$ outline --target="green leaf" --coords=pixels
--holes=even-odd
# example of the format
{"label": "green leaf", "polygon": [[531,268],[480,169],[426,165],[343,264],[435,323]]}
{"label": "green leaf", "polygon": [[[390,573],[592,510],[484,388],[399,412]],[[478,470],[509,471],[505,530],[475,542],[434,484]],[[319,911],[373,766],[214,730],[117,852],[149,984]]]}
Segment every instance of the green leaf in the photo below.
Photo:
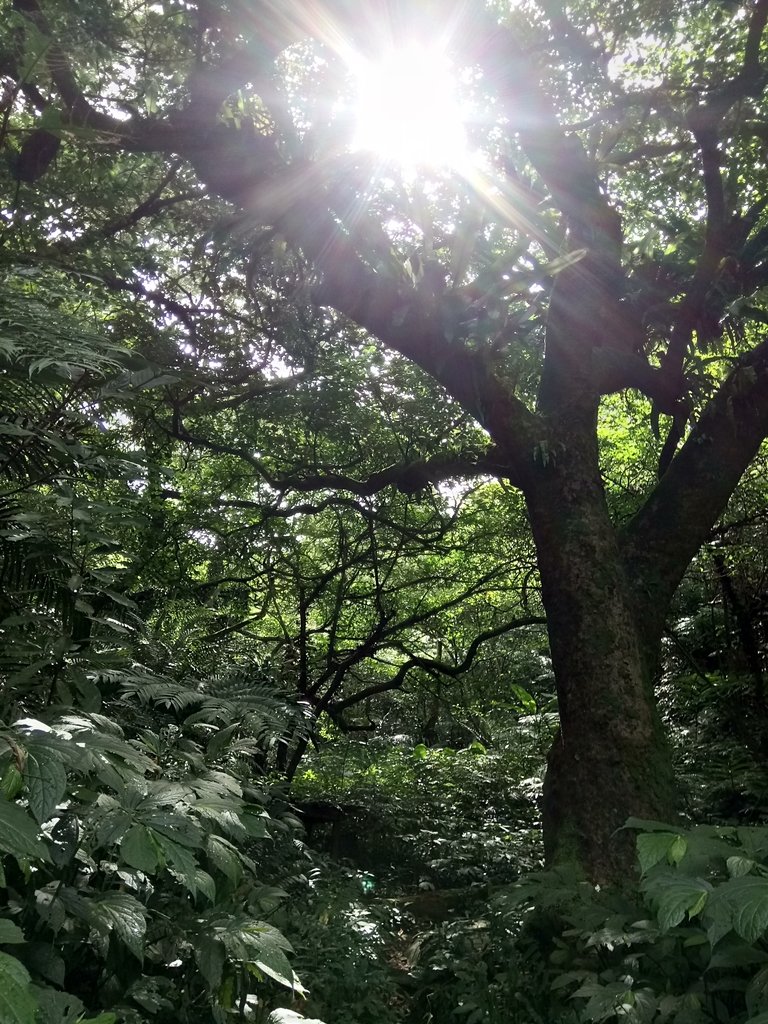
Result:
{"label": "green leaf", "polygon": [[122,893],[109,893],[91,902],[94,925],[102,925],[104,929],[115,932],[125,945],[140,961],[143,957],[143,948],[146,929],[145,909],[133,896]]}
{"label": "green leaf", "polygon": [[670,863],[676,865],[683,859],[688,848],[688,844],[684,837],[680,835],[676,835],[667,854],[667,858]]}
{"label": "green leaf", "polygon": [[529,691],[520,685],[513,683],[511,686],[511,690],[517,698],[523,710],[528,714],[535,714],[537,710],[537,705],[536,701]]}
{"label": "green leaf", "polygon": [[158,847],[149,830],[143,824],[135,823],[129,829],[122,839],[120,845],[122,859],[130,866],[149,874],[153,873],[157,869],[159,862]]}
{"label": "green leaf", "polygon": [[764,967],[752,977],[747,987],[746,994],[746,1000],[748,1012],[752,1014],[764,1009],[768,1008],[768,967]]}
{"label": "green leaf", "polygon": [[649,888],[649,893],[657,906],[657,918],[662,929],[666,930],[678,926],[687,914],[692,917],[701,912],[712,890],[712,886],[703,879],[681,877],[674,876],[656,880],[654,885]]}
{"label": "green leaf", "polygon": [[707,966],[707,970],[751,966],[757,964],[765,964],[768,959],[768,954],[739,938],[732,931],[728,942],[723,943],[712,955]]}
{"label": "green leaf", "polygon": [[27,943],[23,951],[24,963],[32,973],[60,988],[64,986],[66,966],[62,957],[52,949],[50,942],[35,942]]}
{"label": "green leaf", "polygon": [[73,888],[62,889],[59,895],[59,900],[70,913],[85,921],[104,936],[114,933],[139,960],[143,959],[144,938],[146,930],[145,908],[132,896],[126,893],[112,892],[96,897],[83,897]]}
{"label": "green leaf", "polygon": [[37,1004],[30,990],[30,977],[25,967],[15,958],[5,953],[0,952],[0,1021],[4,1024],[35,1024]]}
{"label": "green leaf", "polygon": [[205,981],[211,991],[216,991],[219,987],[226,958],[226,951],[222,942],[208,935],[201,935],[194,951],[196,960]]}
{"label": "green leaf", "polygon": [[14,923],[5,918],[0,918],[0,944],[16,944],[25,942],[25,938],[21,929]]}
{"label": "green leaf", "polygon": [[0,794],[7,800],[11,801],[15,799],[23,787],[23,777],[15,761],[11,761],[7,766],[0,780]]}
{"label": "green leaf", "polygon": [[216,898],[216,888],[214,880],[207,872],[197,867],[194,873],[194,882],[197,889],[213,903]]}
{"label": "green leaf", "polygon": [[668,832],[662,832],[644,833],[637,836],[637,849],[641,872],[645,874],[658,863],[669,856],[671,850],[676,840],[680,838],[678,833]]}
{"label": "green leaf", "polygon": [[206,845],[206,852],[212,865],[234,883],[238,885],[243,873],[242,864],[232,845],[221,837],[215,836],[209,836]]}
{"label": "green leaf", "polygon": [[80,831],[80,819],[73,813],[68,813],[60,818],[50,833],[51,841],[50,853],[52,862],[59,868],[66,866],[73,860],[79,847]]}
{"label": "green leaf", "polygon": [[224,945],[230,959],[253,965],[261,972],[284,986],[300,992],[304,991],[285,954],[285,950],[291,951],[290,944],[280,931],[265,922],[260,921],[232,919],[225,924],[217,928],[217,933]]}
{"label": "green leaf", "polygon": [[588,1001],[582,1013],[585,1020],[598,1022],[615,1015],[621,1008],[632,1004],[632,993],[628,985],[622,982],[611,982],[605,985],[592,981],[583,985],[573,994],[573,998],[586,998]]}
{"label": "green leaf", "polygon": [[197,895],[197,888],[196,875],[198,866],[194,855],[186,848],[164,836],[157,835],[157,839],[161,846],[163,854],[168,865],[183,883],[193,897]]}
{"label": "green leaf", "polygon": [[270,816],[264,812],[253,813],[246,811],[240,815],[240,819],[249,837],[259,839],[269,838],[269,831],[267,825]]}
{"label": "green leaf", "polygon": [[185,816],[163,809],[142,814],[142,821],[155,832],[177,844],[192,848],[198,848],[202,846],[204,833],[195,823]]}
{"label": "green leaf", "polygon": [[109,846],[119,842],[130,827],[131,821],[131,815],[119,807],[107,808],[97,820],[96,826],[94,830],[94,842],[97,848]]}
{"label": "green leaf", "polygon": [[745,876],[738,878],[732,878],[721,886],[719,891],[729,903],[733,911],[732,925],[737,934],[749,942],[754,942],[762,936],[768,927],[768,878]]}
{"label": "green leaf", "polygon": [[52,817],[66,790],[67,779],[66,772],[57,753],[43,748],[37,748],[34,753],[28,753],[24,774],[30,809],[39,824],[43,824]]}
{"label": "green leaf", "polygon": [[755,866],[755,861],[749,858],[742,856],[735,855],[727,858],[726,864],[730,877],[741,877],[750,873]]}
{"label": "green leaf", "polygon": [[33,990],[38,1006],[38,1024],[73,1024],[80,1021],[83,1010],[83,1004],[80,999],[73,995],[46,987],[34,986]]}
{"label": "green leaf", "polygon": [[37,859],[49,861],[50,857],[46,845],[41,841],[39,827],[25,811],[15,804],[0,799],[0,850],[11,854],[18,859]]}

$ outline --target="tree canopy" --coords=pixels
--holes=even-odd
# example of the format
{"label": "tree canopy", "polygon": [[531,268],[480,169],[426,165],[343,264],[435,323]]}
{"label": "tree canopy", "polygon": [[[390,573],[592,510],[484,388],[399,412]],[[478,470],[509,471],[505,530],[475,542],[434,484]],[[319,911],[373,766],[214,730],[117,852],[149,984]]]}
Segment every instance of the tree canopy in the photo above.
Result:
{"label": "tree canopy", "polygon": [[[188,977],[186,1020],[214,1003],[219,1020],[248,1006],[252,978],[295,984],[283,937],[269,922],[270,893],[241,901],[239,883],[267,856],[238,848],[291,828],[281,785],[314,800],[326,750],[356,750],[362,779],[381,737],[392,743],[380,783],[400,799],[431,772],[450,788],[452,768],[431,761],[431,747],[487,748],[523,736],[519,759],[498,768],[522,779],[543,745],[550,744],[541,807],[546,863],[603,885],[623,884],[634,870],[636,839],[626,820],[673,823],[641,837],[641,869],[684,860],[671,829],[684,810],[702,814],[725,795],[679,754],[702,685],[702,725],[719,739],[726,722],[747,753],[746,769],[766,751],[765,438],[768,436],[768,173],[765,98],[768,3],[6,0],[0,45],[0,550],[8,892],[27,893],[26,864],[38,859],[43,905],[60,884],[66,920],[40,914],[55,936],[63,929],[74,946],[92,932],[107,973],[120,942],[141,959],[145,936],[177,914],[183,939],[171,957],[171,938],[146,941],[163,982],[150,999],[170,999],[161,965],[180,959]],[[31,1021],[28,978],[41,982],[39,963],[0,964],[2,983],[22,993],[14,1021]],[[424,764],[398,788],[398,735],[406,735]],[[487,786],[500,808],[512,799],[479,770],[467,771],[477,794]],[[114,1006],[137,980],[117,970]],[[75,993],[57,965],[41,978]],[[82,848],[65,834],[72,821],[89,833]],[[152,901],[147,877],[173,879]],[[737,693],[748,725],[725,712]]]}

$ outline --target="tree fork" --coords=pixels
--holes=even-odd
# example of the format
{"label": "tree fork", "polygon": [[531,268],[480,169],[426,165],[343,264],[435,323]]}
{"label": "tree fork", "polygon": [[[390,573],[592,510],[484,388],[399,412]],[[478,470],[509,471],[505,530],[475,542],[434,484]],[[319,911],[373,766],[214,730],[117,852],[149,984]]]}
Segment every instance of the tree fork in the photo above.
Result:
{"label": "tree fork", "polygon": [[546,465],[540,465],[526,496],[538,556],[558,698],[560,730],[549,756],[544,792],[543,817],[546,856],[549,863],[577,862],[595,883],[621,883],[633,872],[634,846],[630,833],[620,831],[629,815],[664,820],[675,817],[676,803],[672,761],[653,694],[653,666],[621,555],[616,529],[611,522],[599,472],[595,427],[596,403],[587,402],[566,428],[558,430],[559,439]]}

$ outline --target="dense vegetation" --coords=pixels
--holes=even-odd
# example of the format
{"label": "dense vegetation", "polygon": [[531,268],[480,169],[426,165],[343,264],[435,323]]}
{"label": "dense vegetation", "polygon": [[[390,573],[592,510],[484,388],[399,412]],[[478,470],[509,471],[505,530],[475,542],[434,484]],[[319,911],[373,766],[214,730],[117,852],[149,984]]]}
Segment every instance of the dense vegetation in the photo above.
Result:
{"label": "dense vegetation", "polygon": [[[231,1021],[414,1024],[580,1021],[768,1024],[768,222],[767,0],[461,2],[237,0],[0,0],[0,854],[0,1024],[205,1024]],[[433,163],[359,143],[355,64],[440,39],[466,122],[466,151]]]}

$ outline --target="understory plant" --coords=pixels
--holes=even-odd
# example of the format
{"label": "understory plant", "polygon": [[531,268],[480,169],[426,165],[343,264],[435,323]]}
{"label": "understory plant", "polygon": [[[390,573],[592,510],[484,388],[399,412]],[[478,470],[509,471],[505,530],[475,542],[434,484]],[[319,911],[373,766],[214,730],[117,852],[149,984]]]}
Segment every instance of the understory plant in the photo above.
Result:
{"label": "understory plant", "polygon": [[2,775],[0,805],[0,850],[3,854],[0,924],[0,1019],[9,1024],[58,1024],[81,1019],[138,1024],[148,1021],[222,1021],[268,1005],[272,984],[300,994],[303,989],[289,962],[290,943],[268,919],[287,894],[277,886],[266,884],[260,869],[261,851],[280,827],[265,811],[266,792],[243,786],[235,775],[209,762],[190,742],[169,752],[184,773],[168,771],[169,751],[152,731],[128,740],[116,722],[102,715],[74,711],[41,719],[25,719],[0,731]]}

